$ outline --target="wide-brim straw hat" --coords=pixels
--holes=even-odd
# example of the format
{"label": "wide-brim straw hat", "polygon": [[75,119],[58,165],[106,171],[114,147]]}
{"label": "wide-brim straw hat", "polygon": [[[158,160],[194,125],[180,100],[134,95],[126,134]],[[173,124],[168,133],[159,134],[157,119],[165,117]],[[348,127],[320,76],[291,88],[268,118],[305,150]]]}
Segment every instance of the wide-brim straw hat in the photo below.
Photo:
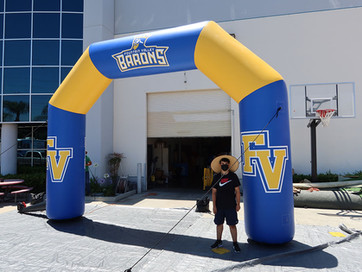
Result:
{"label": "wide-brim straw hat", "polygon": [[230,155],[221,155],[213,159],[212,163],[211,161],[211,166],[212,170],[216,173],[220,173],[221,171],[220,159],[225,158],[229,159],[230,162],[229,167],[230,167],[229,171],[234,172],[238,169],[239,165],[239,164],[238,160],[234,157]]}

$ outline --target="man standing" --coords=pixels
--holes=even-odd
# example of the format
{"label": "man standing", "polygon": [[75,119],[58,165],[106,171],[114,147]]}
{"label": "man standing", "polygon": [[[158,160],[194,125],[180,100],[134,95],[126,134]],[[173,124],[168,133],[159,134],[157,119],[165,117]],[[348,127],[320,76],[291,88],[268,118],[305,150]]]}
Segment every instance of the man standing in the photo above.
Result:
{"label": "man standing", "polygon": [[240,209],[240,183],[238,177],[234,172],[238,169],[239,163],[235,157],[227,155],[223,155],[215,158],[211,163],[211,167],[216,174],[213,179],[213,185],[215,184],[212,190],[213,211],[215,215],[214,222],[216,225],[217,239],[211,248],[217,248],[222,246],[222,238],[223,226],[225,219],[227,224],[229,227],[233,242],[233,248],[235,252],[240,252],[240,248],[237,241],[237,230],[236,225],[238,221],[237,213]]}
{"label": "man standing", "polygon": [[89,170],[89,166],[92,165],[92,161],[90,159],[87,154],[87,150],[85,153],[85,181],[86,195],[90,195],[90,181]]}

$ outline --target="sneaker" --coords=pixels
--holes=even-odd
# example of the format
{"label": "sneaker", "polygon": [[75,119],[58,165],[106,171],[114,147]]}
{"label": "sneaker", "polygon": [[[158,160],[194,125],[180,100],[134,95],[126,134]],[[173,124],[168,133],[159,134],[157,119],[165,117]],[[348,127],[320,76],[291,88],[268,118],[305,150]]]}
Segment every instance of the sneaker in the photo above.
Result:
{"label": "sneaker", "polygon": [[234,252],[239,253],[241,251],[239,246],[237,242],[234,242],[233,245]]}
{"label": "sneaker", "polygon": [[222,247],[222,241],[220,240],[216,240],[214,244],[211,245],[211,247],[212,249]]}

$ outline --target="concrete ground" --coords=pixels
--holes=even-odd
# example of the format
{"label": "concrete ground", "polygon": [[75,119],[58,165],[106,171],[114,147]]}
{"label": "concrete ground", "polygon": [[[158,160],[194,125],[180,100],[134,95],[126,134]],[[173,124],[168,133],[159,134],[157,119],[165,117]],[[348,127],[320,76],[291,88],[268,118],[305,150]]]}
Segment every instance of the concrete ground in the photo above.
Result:
{"label": "concrete ground", "polygon": [[[215,253],[209,249],[215,238],[215,227],[212,214],[191,212],[167,235],[165,235],[187,212],[204,193],[199,191],[154,189],[144,193],[131,196],[118,202],[87,202],[84,216],[77,219],[62,221],[48,220],[44,212],[36,212],[31,215],[17,213],[15,205],[0,203],[0,271],[124,271],[130,268],[135,271],[293,271],[361,271],[362,236],[357,234],[349,235],[340,229],[338,225],[343,224],[352,229],[362,230],[362,211],[351,211],[295,208],[296,233],[293,240],[285,245],[276,246],[256,244],[248,241],[244,231],[243,207],[239,213],[238,236],[242,253],[229,252],[224,254]],[[223,235],[224,247],[228,250],[232,250],[231,235],[226,227]]]}

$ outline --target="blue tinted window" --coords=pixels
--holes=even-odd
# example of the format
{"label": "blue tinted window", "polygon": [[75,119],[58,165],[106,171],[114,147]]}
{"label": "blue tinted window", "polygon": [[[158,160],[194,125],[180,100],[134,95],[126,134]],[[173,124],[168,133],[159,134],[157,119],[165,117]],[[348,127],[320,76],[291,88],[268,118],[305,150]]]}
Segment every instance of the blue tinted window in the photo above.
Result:
{"label": "blue tinted window", "polygon": [[62,17],[62,38],[83,38],[83,16],[80,14],[63,14]]}
{"label": "blue tinted window", "polygon": [[60,15],[58,14],[52,13],[54,14],[48,13],[35,13],[34,16],[33,27],[34,31],[33,36],[35,38],[59,38],[60,28]]}
{"label": "blue tinted window", "polygon": [[4,59],[5,63],[4,61],[5,66],[13,66],[26,65],[30,65],[30,41],[5,41]]}
{"label": "blue tinted window", "polygon": [[[0,40],[0,66],[2,63],[2,59],[3,53],[2,55],[3,49],[2,51],[3,47],[3,42],[4,41]],[[1,83],[0,85],[1,87]]]}
{"label": "blue tinted window", "polygon": [[59,84],[59,68],[33,68],[32,71],[32,93],[52,93],[58,88]]}
{"label": "blue tinted window", "polygon": [[31,11],[31,0],[7,0],[6,3],[6,11]]}
{"label": "blue tinted window", "polygon": [[34,40],[33,43],[33,65],[59,65],[59,41]]}
{"label": "blue tinted window", "polygon": [[[2,85],[2,68],[0,68],[0,89],[1,87]],[[2,93],[2,89],[1,88],[0,90],[0,95]],[[1,99],[1,96],[0,98]],[[1,100],[0,101],[1,103]]]}
{"label": "blue tinted window", "polygon": [[51,97],[50,95],[44,96],[46,95],[42,95],[38,96],[32,96],[31,109],[32,109],[31,118],[32,121],[46,121],[47,119],[47,117],[48,103]]}
{"label": "blue tinted window", "polygon": [[7,122],[18,121],[29,121],[29,96],[23,95],[19,95],[21,96],[4,96],[3,101],[3,121]]}
{"label": "blue tinted window", "polygon": [[69,41],[63,40],[62,43],[61,64],[64,65],[74,65],[81,55],[83,50],[82,49],[82,41]]}
{"label": "blue tinted window", "polygon": [[34,0],[34,11],[59,11],[60,9],[60,0]]}
{"label": "blue tinted window", "polygon": [[3,12],[4,10],[4,0],[0,0],[0,12]]}
{"label": "blue tinted window", "polygon": [[30,68],[5,68],[4,71],[4,93],[28,93],[29,91],[30,79]]}
{"label": "blue tinted window", "polygon": [[68,11],[83,12],[83,0],[62,0],[62,10],[64,11]]}
{"label": "blue tinted window", "polygon": [[68,74],[72,68],[70,67],[62,67],[61,70],[61,82],[63,82],[63,81]]}
{"label": "blue tinted window", "polygon": [[6,14],[5,19],[5,38],[30,38],[31,30],[31,15],[28,13],[22,13],[18,14]]}
{"label": "blue tinted window", "polygon": [[[0,14],[0,38],[4,37],[3,36],[3,14]],[[0,4],[1,6],[1,2]]]}

